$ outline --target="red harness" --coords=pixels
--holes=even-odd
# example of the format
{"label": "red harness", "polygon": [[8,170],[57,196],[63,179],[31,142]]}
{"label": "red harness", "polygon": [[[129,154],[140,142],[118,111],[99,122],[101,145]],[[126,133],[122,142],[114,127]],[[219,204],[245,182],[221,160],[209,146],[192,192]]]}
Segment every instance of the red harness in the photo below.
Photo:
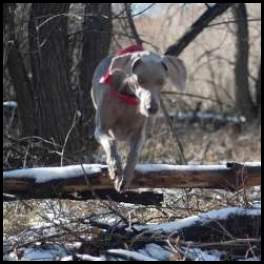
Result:
{"label": "red harness", "polygon": [[[111,90],[110,95],[114,97],[119,98],[121,102],[122,102],[129,105],[138,105],[140,102],[138,98],[134,96],[130,95],[123,94],[119,92],[113,87],[112,86],[112,74],[111,74],[108,69],[104,76],[100,79],[100,83],[108,84],[112,89]],[[116,54],[118,56],[126,54],[135,52],[142,51],[144,50],[142,46],[143,45],[133,45],[124,49],[120,49]]]}

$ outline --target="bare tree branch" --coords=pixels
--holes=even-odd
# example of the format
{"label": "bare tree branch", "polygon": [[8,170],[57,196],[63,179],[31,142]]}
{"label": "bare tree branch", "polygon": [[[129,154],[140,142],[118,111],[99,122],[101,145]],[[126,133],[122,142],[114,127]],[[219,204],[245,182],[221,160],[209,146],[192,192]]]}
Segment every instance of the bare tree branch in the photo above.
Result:
{"label": "bare tree branch", "polygon": [[[206,26],[207,27],[211,27],[220,25],[225,24],[236,23],[240,22],[237,20],[231,20],[227,21],[224,21],[216,23],[213,23]],[[261,18],[253,18],[251,19],[247,19],[248,22],[261,22]]]}
{"label": "bare tree branch", "polygon": [[233,5],[233,3],[219,3],[208,9],[196,20],[185,34],[174,44],[168,47],[165,53],[167,55],[172,55],[177,56],[195,39],[204,29],[212,20],[224,13],[227,9]]}
{"label": "bare tree branch", "polygon": [[129,24],[132,32],[132,36],[133,35],[135,39],[137,44],[141,45],[142,43],[142,41],[137,31],[132,17],[131,10],[131,5],[132,4],[128,3],[123,4],[125,5],[125,9],[128,21]]}

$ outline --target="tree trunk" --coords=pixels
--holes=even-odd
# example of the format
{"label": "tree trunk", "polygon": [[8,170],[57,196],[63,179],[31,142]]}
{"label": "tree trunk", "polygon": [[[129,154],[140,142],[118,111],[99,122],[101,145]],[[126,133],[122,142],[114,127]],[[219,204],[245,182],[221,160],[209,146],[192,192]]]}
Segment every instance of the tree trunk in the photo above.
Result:
{"label": "tree trunk", "polygon": [[251,118],[255,117],[256,113],[254,104],[253,104],[249,89],[249,83],[248,79],[249,73],[248,69],[249,47],[249,38],[247,16],[247,12],[245,3],[239,3],[233,6],[233,12],[234,18],[237,22],[237,27],[236,46],[237,52],[236,52],[235,75],[235,91],[236,105],[239,111],[244,115],[250,120]]}
{"label": "tree trunk", "polygon": [[15,4],[6,3],[4,6],[4,19],[5,51],[4,58],[7,58],[6,62],[7,66],[16,94],[16,100],[18,104],[19,113],[22,127],[21,128],[21,132],[22,136],[29,136],[34,134],[34,130],[32,126],[35,122],[34,123],[33,99],[33,95],[31,89],[31,83],[28,77],[23,60],[22,56],[20,52],[19,45],[15,35],[14,12],[16,7]]}
{"label": "tree trunk", "polygon": [[85,6],[85,15],[83,27],[83,42],[80,72],[80,87],[79,102],[82,115],[82,120],[80,130],[83,141],[87,147],[89,153],[93,153],[97,146],[97,144],[94,138],[94,117],[95,113],[90,94],[92,78],[95,69],[98,64],[108,53],[111,41],[112,26],[111,15],[111,3],[87,3]]}
{"label": "tree trunk", "polygon": [[260,63],[258,74],[258,78],[256,84],[256,101],[258,112],[259,119],[261,120],[261,65]]}
{"label": "tree trunk", "polygon": [[[36,121],[35,124],[37,129],[36,134],[47,139],[52,139],[57,143],[63,145],[66,136],[72,124],[76,108],[69,80],[69,74],[67,54],[68,54],[67,37],[67,17],[63,15],[68,12],[70,3],[33,3],[31,9],[31,14],[29,24],[29,43],[31,54],[31,61],[34,93]],[[77,149],[80,145],[77,139],[76,128],[71,133],[70,138],[67,145],[67,149],[71,151]]]}

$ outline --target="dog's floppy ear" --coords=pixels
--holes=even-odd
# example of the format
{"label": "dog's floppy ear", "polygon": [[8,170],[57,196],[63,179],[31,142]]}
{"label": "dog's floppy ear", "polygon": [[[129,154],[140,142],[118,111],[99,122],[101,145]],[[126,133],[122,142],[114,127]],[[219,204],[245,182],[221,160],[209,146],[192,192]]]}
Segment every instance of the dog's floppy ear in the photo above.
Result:
{"label": "dog's floppy ear", "polygon": [[127,71],[127,67],[129,66],[131,58],[131,54],[125,54],[127,55],[123,55],[117,56],[113,58],[111,63],[109,67],[109,69],[111,73],[115,71],[116,70]]}
{"label": "dog's floppy ear", "polygon": [[178,88],[184,91],[187,77],[187,72],[184,64],[182,60],[173,56],[165,55],[162,60],[162,64],[164,65],[165,70],[167,70],[169,79],[170,79],[173,84]]}
{"label": "dog's floppy ear", "polygon": [[135,57],[132,61],[131,65],[131,69],[132,73],[133,73],[136,67],[137,66],[142,63],[141,57],[139,56]]}
{"label": "dog's floppy ear", "polygon": [[123,87],[125,84],[126,75],[123,71],[119,70],[114,70],[112,73],[112,84],[114,88],[115,86],[115,89],[121,91]]}

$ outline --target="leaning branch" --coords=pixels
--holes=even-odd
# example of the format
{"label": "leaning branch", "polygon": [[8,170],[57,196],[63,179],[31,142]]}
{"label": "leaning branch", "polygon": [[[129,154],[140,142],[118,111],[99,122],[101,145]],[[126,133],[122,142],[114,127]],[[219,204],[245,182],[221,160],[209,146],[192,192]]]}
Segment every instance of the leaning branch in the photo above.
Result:
{"label": "leaning branch", "polygon": [[180,53],[198,36],[209,24],[209,23],[217,17],[224,13],[227,9],[233,5],[233,3],[219,3],[208,9],[196,20],[185,34],[174,44],[168,47],[165,53],[167,55],[179,56]]}
{"label": "leaning branch", "polygon": [[13,196],[23,199],[65,198],[81,200],[92,199],[111,199],[117,201],[145,204],[156,204],[162,201],[162,194],[144,191],[140,192],[139,188],[208,188],[232,190],[232,191],[247,187],[261,185],[261,162],[240,164],[238,163],[228,163],[225,165],[178,165],[156,164],[147,164],[137,165],[135,172],[135,177],[131,185],[131,189],[137,189],[122,193],[116,192],[113,187],[113,183],[109,180],[107,165],[95,164],[75,165],[62,167],[54,167],[23,169],[8,171],[3,173],[3,191],[5,200],[9,199]]}

